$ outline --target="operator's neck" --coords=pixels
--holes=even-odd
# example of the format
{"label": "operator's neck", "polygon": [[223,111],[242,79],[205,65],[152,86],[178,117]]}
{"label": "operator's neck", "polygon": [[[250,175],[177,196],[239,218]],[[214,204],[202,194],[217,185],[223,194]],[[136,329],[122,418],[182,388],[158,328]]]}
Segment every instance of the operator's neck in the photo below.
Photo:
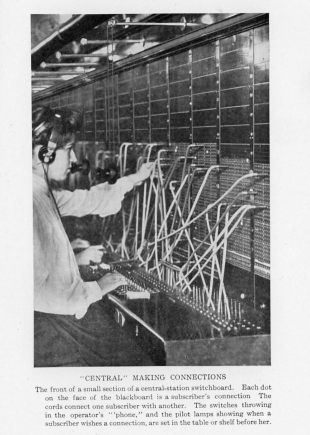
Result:
{"label": "operator's neck", "polygon": [[32,165],[32,170],[33,174],[39,177],[44,178],[45,178],[44,169],[42,163],[40,162],[36,164],[34,161]]}

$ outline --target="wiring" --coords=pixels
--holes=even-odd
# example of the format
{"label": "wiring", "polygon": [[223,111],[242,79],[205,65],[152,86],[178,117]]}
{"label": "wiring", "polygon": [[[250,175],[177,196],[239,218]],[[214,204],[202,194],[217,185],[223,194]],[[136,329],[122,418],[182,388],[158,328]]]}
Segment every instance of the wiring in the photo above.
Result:
{"label": "wiring", "polygon": [[[240,305],[228,296],[225,284],[225,274],[229,241],[242,222],[246,214],[257,209],[253,202],[252,188],[254,183],[261,175],[254,172],[244,174],[230,184],[215,201],[209,201],[202,209],[201,205],[207,189],[212,189],[216,180],[213,174],[226,171],[227,166],[217,164],[206,167],[193,162],[195,155],[203,147],[195,144],[188,146],[184,154],[177,148],[164,148],[162,144],[135,144],[124,141],[119,148],[118,162],[121,175],[125,175],[130,152],[137,153],[137,145],[143,145],[136,159],[136,171],[145,162],[154,161],[154,169],[150,177],[142,186],[135,187],[129,195],[129,199],[120,213],[122,224],[122,235],[117,243],[109,233],[109,246],[126,259],[135,259],[144,269],[174,289],[176,296],[195,306],[210,310],[222,319],[233,319],[242,317]],[[192,235],[197,225],[205,229],[205,236],[200,240],[195,240]],[[193,186],[198,177],[202,177],[201,182],[195,184],[195,196]],[[107,223],[105,231],[110,229]]]}

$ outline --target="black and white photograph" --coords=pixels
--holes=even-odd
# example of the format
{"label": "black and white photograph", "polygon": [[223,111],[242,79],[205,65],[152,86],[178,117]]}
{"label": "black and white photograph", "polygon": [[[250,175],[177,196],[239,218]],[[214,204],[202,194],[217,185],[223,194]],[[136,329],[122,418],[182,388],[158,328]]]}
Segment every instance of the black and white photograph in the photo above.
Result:
{"label": "black and white photograph", "polygon": [[33,188],[34,289],[34,366],[109,366],[190,365],[207,366],[270,365],[270,253],[269,68],[269,13],[210,13],[186,14],[31,15],[32,160]]}
{"label": "black and white photograph", "polygon": [[12,0],[2,3],[0,18],[1,51],[0,84],[1,201],[0,250],[1,319],[0,338],[0,432],[5,435],[42,434],[144,435],[161,433],[184,434],[308,435],[309,343],[308,337],[310,216],[308,111],[310,90],[309,35],[309,2],[222,0],[179,2],[101,2]]}

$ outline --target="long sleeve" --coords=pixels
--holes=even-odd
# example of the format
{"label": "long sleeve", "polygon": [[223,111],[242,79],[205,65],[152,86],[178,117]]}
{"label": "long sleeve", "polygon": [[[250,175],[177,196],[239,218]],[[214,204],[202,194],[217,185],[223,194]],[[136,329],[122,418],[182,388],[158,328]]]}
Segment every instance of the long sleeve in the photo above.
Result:
{"label": "long sleeve", "polygon": [[121,209],[122,202],[126,193],[133,189],[136,179],[132,176],[122,177],[114,184],[103,183],[93,187],[89,190],[80,190],[78,189],[73,192],[64,190],[54,191],[53,193],[61,215],[66,216],[70,215],[79,217],[91,214],[98,215],[102,217],[115,214]]}
{"label": "long sleeve", "polygon": [[[45,273],[42,275],[42,269],[35,270],[34,282],[35,286],[34,299],[34,307],[36,311],[56,314],[71,315],[75,315],[77,319],[83,317],[86,313],[89,306],[102,298],[103,293],[97,282],[83,282],[77,275],[71,283],[71,280],[67,281],[65,275],[62,275],[62,279],[58,279],[53,271],[48,272],[45,267]],[[36,260],[35,265],[39,263]]]}
{"label": "long sleeve", "polygon": [[34,307],[36,311],[55,314],[74,315],[78,318],[82,318],[91,304],[102,298],[103,292],[96,282],[86,283],[82,281],[70,243],[49,194],[44,181],[34,176],[33,217],[34,257]]}

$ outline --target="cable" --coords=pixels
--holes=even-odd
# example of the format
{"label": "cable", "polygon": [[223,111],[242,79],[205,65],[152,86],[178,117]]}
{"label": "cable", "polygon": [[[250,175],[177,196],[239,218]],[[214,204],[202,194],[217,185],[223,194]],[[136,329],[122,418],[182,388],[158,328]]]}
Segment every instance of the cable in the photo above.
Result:
{"label": "cable", "polygon": [[[240,217],[238,217],[236,222],[228,232],[227,235],[228,238],[241,221],[246,212],[252,209],[256,208],[256,206],[248,205],[244,205],[239,208],[229,220],[228,225],[230,225],[240,213]],[[211,244],[209,247],[201,257],[198,262],[200,264],[205,258],[209,253],[213,247]],[[219,250],[223,243],[224,239],[216,246],[215,251],[216,252]],[[216,242],[221,238],[226,230],[225,228],[219,233],[217,241]],[[211,256],[205,261],[204,266],[205,267],[208,263],[212,257],[212,253]],[[188,272],[187,276],[192,272],[193,272],[196,265]],[[192,276],[190,283],[196,278],[197,274],[193,277]]]}
{"label": "cable", "polygon": [[[226,306],[227,313],[227,317],[230,318],[230,312],[227,298],[224,283],[224,277],[226,260],[227,244],[228,239],[227,234],[229,214],[229,210],[227,210],[225,218],[225,226],[226,230],[224,234],[224,245],[222,251],[222,266],[220,267],[219,261],[217,255],[214,249],[212,260],[211,272],[210,277],[210,292],[212,296],[214,273],[214,265],[216,264],[218,272],[219,278],[219,296],[218,315],[219,313],[219,309],[221,305],[221,296],[223,295],[225,301],[224,310]],[[209,221],[208,214],[206,214],[206,219],[209,235],[211,232]],[[218,208],[217,217],[217,223],[219,220],[220,209],[222,205],[221,203]],[[219,225],[216,229],[215,238],[217,239]],[[210,238],[210,242],[213,243],[213,238],[211,234]]]}
{"label": "cable", "polygon": [[[240,197],[248,195],[248,191],[240,191],[234,198],[231,203],[227,205],[226,209],[222,216],[218,218],[216,222],[212,228],[202,241],[200,242],[196,248],[196,250],[199,250],[206,242],[210,237],[213,232],[218,229],[225,216],[233,206],[238,200]],[[189,263],[192,258],[192,256],[191,255],[188,259]],[[209,212],[206,212],[206,216],[207,214]]]}
{"label": "cable", "polygon": [[[200,267],[197,255],[196,254],[195,249],[193,245],[189,234],[187,230],[185,228],[185,232],[189,245],[193,252],[195,261],[196,261],[198,266],[200,277],[202,281],[204,287],[203,288],[205,289],[206,293],[208,293],[207,288],[207,284],[206,284],[204,276],[203,271]],[[182,216],[181,211],[179,206],[177,206],[180,218],[183,224],[183,221],[184,223]],[[171,186],[172,195],[174,196],[173,191],[173,187]]]}
{"label": "cable", "polygon": [[[215,202],[207,206],[207,208],[205,209],[194,218],[190,221],[188,219],[185,223],[185,225],[166,236],[168,238],[172,237],[177,234],[181,231],[183,231],[185,227],[187,227],[191,225],[204,215],[205,215],[205,213],[209,211],[225,198],[238,184],[248,178],[259,177],[260,175],[256,173],[250,173],[252,174],[247,174],[239,178],[222,196]],[[162,238],[157,241],[162,241],[165,237]],[[149,245],[152,245],[151,241]]]}
{"label": "cable", "polygon": [[[219,272],[220,268],[218,260],[218,259],[216,255],[214,255],[212,261],[211,268],[209,290],[212,298],[213,289],[214,273],[215,263]],[[206,214],[206,220],[208,231],[209,236],[210,234],[210,242],[214,244],[214,241],[211,230],[208,217],[208,214]],[[220,222],[220,211],[222,204],[218,205],[217,216],[216,222]],[[219,223],[216,227],[215,234],[215,239],[217,239],[218,235]]]}

